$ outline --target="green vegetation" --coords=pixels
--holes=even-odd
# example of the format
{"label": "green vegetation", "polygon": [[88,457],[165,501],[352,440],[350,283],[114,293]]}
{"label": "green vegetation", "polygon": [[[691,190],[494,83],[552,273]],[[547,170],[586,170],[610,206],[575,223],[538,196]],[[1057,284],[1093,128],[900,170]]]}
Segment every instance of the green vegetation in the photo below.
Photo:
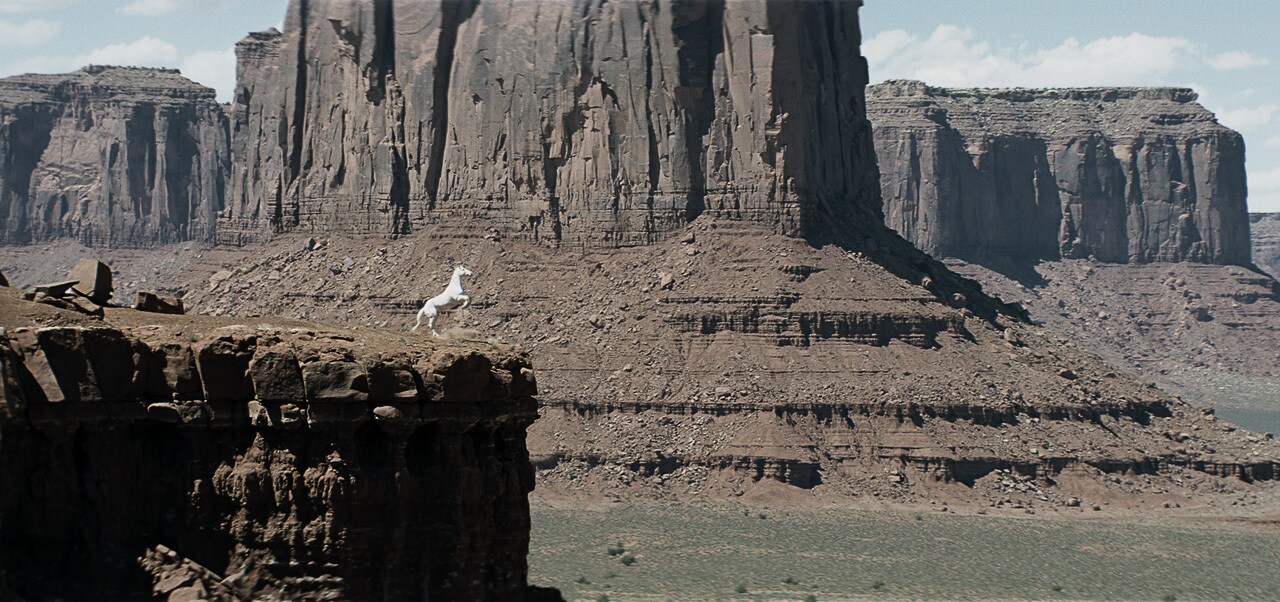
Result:
{"label": "green vegetation", "polygon": [[630,566],[636,562],[636,558],[631,554],[627,554],[622,557],[620,561],[626,566]]}
{"label": "green vegetation", "polygon": [[[552,507],[535,503],[532,508],[530,579],[533,584],[560,588],[568,600],[596,600],[602,595],[625,600],[719,600],[740,599],[790,601],[826,599],[1044,599],[1054,593],[1073,599],[1160,600],[1175,591],[1177,599],[1273,599],[1280,590],[1280,571],[1275,570],[1274,559],[1280,556],[1280,532],[1219,522],[1096,521],[925,514],[865,510],[770,508],[769,521],[755,520],[760,509],[733,505],[615,505],[603,510]],[[629,547],[644,550],[644,561],[622,568]],[[732,591],[739,584],[750,591],[744,595]]]}
{"label": "green vegetation", "polygon": [[748,589],[745,583],[739,583],[735,588],[735,592],[739,594],[744,594],[748,592]]}

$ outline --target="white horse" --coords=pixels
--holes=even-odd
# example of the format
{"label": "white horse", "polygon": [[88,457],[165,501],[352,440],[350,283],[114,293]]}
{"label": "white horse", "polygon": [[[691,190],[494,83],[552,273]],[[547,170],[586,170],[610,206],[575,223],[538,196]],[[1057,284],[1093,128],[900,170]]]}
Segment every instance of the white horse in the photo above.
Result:
{"label": "white horse", "polygon": [[471,276],[472,272],[463,266],[457,266],[453,272],[451,280],[444,292],[439,295],[428,300],[423,307],[417,314],[415,325],[411,331],[416,332],[422,324],[423,317],[427,317],[427,325],[433,335],[439,337],[439,333],[435,330],[434,325],[436,319],[440,313],[448,312],[455,309],[468,307],[471,301],[470,297],[464,293],[462,281],[463,276]]}

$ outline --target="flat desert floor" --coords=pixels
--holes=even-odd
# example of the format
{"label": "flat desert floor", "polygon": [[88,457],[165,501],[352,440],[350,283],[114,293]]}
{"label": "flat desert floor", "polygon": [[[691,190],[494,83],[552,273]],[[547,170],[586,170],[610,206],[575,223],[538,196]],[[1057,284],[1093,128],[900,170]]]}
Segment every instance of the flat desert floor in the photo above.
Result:
{"label": "flat desert floor", "polygon": [[779,509],[744,505],[612,505],[586,509],[536,501],[532,507],[531,583],[560,588],[568,600],[912,600],[1275,600],[1280,597],[1280,516],[1275,521],[1178,518],[1156,521],[1135,517],[1063,518],[968,516],[921,511],[808,508]]}

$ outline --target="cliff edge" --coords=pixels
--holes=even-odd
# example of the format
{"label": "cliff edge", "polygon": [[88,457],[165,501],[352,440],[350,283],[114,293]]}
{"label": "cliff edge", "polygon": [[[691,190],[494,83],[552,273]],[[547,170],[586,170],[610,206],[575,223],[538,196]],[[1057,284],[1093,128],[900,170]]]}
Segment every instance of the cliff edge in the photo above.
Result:
{"label": "cliff edge", "polygon": [[537,415],[533,374],[525,357],[483,345],[448,345],[383,332],[329,329],[306,323],[263,319],[234,321],[109,309],[103,320],[22,300],[14,289],[0,288],[0,536],[0,564],[13,594],[21,598],[234,599],[425,599],[516,600],[525,599],[529,518],[527,497],[534,485],[524,434]]}

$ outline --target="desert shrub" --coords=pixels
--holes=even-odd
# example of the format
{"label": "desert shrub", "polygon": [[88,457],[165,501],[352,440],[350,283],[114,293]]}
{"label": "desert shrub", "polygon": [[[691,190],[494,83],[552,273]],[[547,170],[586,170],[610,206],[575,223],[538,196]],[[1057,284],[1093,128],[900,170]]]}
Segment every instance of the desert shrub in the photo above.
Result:
{"label": "desert shrub", "polygon": [[622,564],[629,566],[636,562],[636,558],[630,554],[625,554],[621,559]]}
{"label": "desert shrub", "polygon": [[790,576],[782,580],[783,583],[789,585],[797,585],[800,583],[798,579]]}
{"label": "desert shrub", "polygon": [[575,581],[575,583],[583,585],[590,585],[590,581],[587,577],[583,576],[579,576]]}
{"label": "desert shrub", "polygon": [[605,594],[599,594],[596,598],[596,602],[609,602],[609,597]]}
{"label": "desert shrub", "polygon": [[1060,585],[1055,585],[1051,587],[1051,591],[1058,593],[1062,592],[1064,588]]}
{"label": "desert shrub", "polygon": [[744,594],[748,591],[747,587],[745,583],[739,583],[735,588],[735,592],[739,594]]}
{"label": "desert shrub", "polygon": [[623,554],[626,550],[624,546],[620,542],[614,546],[607,547],[607,551],[608,555],[613,556],[617,556]]}
{"label": "desert shrub", "polygon": [[805,596],[804,601],[807,602],[817,602],[817,598],[816,595],[810,594],[809,594]]}
{"label": "desert shrub", "polygon": [[877,580],[872,584],[872,588],[877,591],[885,589],[886,583],[882,580]]}

